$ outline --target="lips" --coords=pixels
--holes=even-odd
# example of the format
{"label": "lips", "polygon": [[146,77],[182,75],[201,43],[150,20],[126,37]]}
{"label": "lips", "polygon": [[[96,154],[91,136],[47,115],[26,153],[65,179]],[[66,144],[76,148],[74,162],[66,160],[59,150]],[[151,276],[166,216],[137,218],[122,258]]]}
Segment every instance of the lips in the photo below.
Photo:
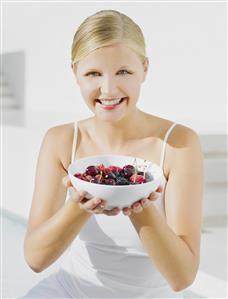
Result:
{"label": "lips", "polygon": [[115,110],[122,106],[121,104],[127,100],[128,98],[129,97],[124,97],[119,101],[120,102],[116,104],[112,104],[106,105],[101,103],[99,99],[97,99],[95,100],[96,104],[97,106],[98,104],[98,108],[104,110],[104,111],[108,111]]}

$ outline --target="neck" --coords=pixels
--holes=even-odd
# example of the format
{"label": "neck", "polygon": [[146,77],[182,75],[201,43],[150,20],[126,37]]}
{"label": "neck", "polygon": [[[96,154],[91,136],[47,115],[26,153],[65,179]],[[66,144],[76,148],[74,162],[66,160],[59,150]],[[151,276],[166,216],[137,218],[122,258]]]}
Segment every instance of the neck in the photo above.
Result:
{"label": "neck", "polygon": [[116,122],[112,122],[104,121],[101,119],[94,117],[92,120],[92,125],[93,135],[96,136],[96,140],[98,141],[99,145],[106,149],[111,151],[120,150],[121,148],[128,140],[137,138],[141,131],[144,124],[145,124],[146,114],[137,108],[128,115],[120,120]]}

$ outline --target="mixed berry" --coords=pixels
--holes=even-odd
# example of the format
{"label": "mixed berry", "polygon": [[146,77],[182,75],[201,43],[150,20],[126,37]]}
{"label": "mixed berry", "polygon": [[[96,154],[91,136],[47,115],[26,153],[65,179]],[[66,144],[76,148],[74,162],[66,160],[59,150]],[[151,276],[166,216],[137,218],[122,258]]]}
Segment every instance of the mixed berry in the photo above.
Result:
{"label": "mixed berry", "polygon": [[[107,167],[103,164],[96,165],[92,165],[87,167],[84,173],[75,173],[74,176],[80,179],[91,183],[109,185],[130,185],[141,184],[146,183],[154,179],[152,175],[149,172],[145,171],[145,164],[143,167],[143,171],[138,168],[137,164],[133,165],[126,165],[121,168],[117,166],[112,165]],[[137,160],[135,159],[134,163]]]}

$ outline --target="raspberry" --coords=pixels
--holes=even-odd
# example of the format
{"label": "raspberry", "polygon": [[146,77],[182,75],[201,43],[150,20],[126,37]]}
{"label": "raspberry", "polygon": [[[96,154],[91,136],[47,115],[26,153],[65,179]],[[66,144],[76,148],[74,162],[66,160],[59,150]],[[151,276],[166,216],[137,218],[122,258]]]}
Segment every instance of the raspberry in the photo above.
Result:
{"label": "raspberry", "polygon": [[99,174],[94,177],[97,179],[98,183],[102,183],[104,179],[101,174]]}
{"label": "raspberry", "polygon": [[137,184],[146,183],[146,179],[143,179],[145,178],[141,175],[135,174],[130,177],[130,181]]}
{"label": "raspberry", "polygon": [[119,172],[123,169],[121,168],[120,167],[111,165],[111,166],[108,167],[109,170],[115,173]]}

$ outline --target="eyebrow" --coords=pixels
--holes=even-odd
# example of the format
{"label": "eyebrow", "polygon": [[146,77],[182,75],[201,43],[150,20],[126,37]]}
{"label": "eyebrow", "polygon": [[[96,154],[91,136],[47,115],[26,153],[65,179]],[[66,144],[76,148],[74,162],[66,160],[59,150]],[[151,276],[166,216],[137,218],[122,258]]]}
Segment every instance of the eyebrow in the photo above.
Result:
{"label": "eyebrow", "polygon": [[[122,66],[117,69],[127,68],[130,68],[130,66]],[[98,69],[100,68],[91,68],[87,71],[93,71]]]}
{"label": "eyebrow", "polygon": [[[89,73],[87,72],[94,72],[97,71],[95,72],[99,71],[99,68],[90,68],[85,72]],[[123,66],[122,66],[118,68],[118,70],[122,69],[126,69],[125,68],[130,70],[133,71],[131,67],[129,66],[125,66],[127,65]]]}

